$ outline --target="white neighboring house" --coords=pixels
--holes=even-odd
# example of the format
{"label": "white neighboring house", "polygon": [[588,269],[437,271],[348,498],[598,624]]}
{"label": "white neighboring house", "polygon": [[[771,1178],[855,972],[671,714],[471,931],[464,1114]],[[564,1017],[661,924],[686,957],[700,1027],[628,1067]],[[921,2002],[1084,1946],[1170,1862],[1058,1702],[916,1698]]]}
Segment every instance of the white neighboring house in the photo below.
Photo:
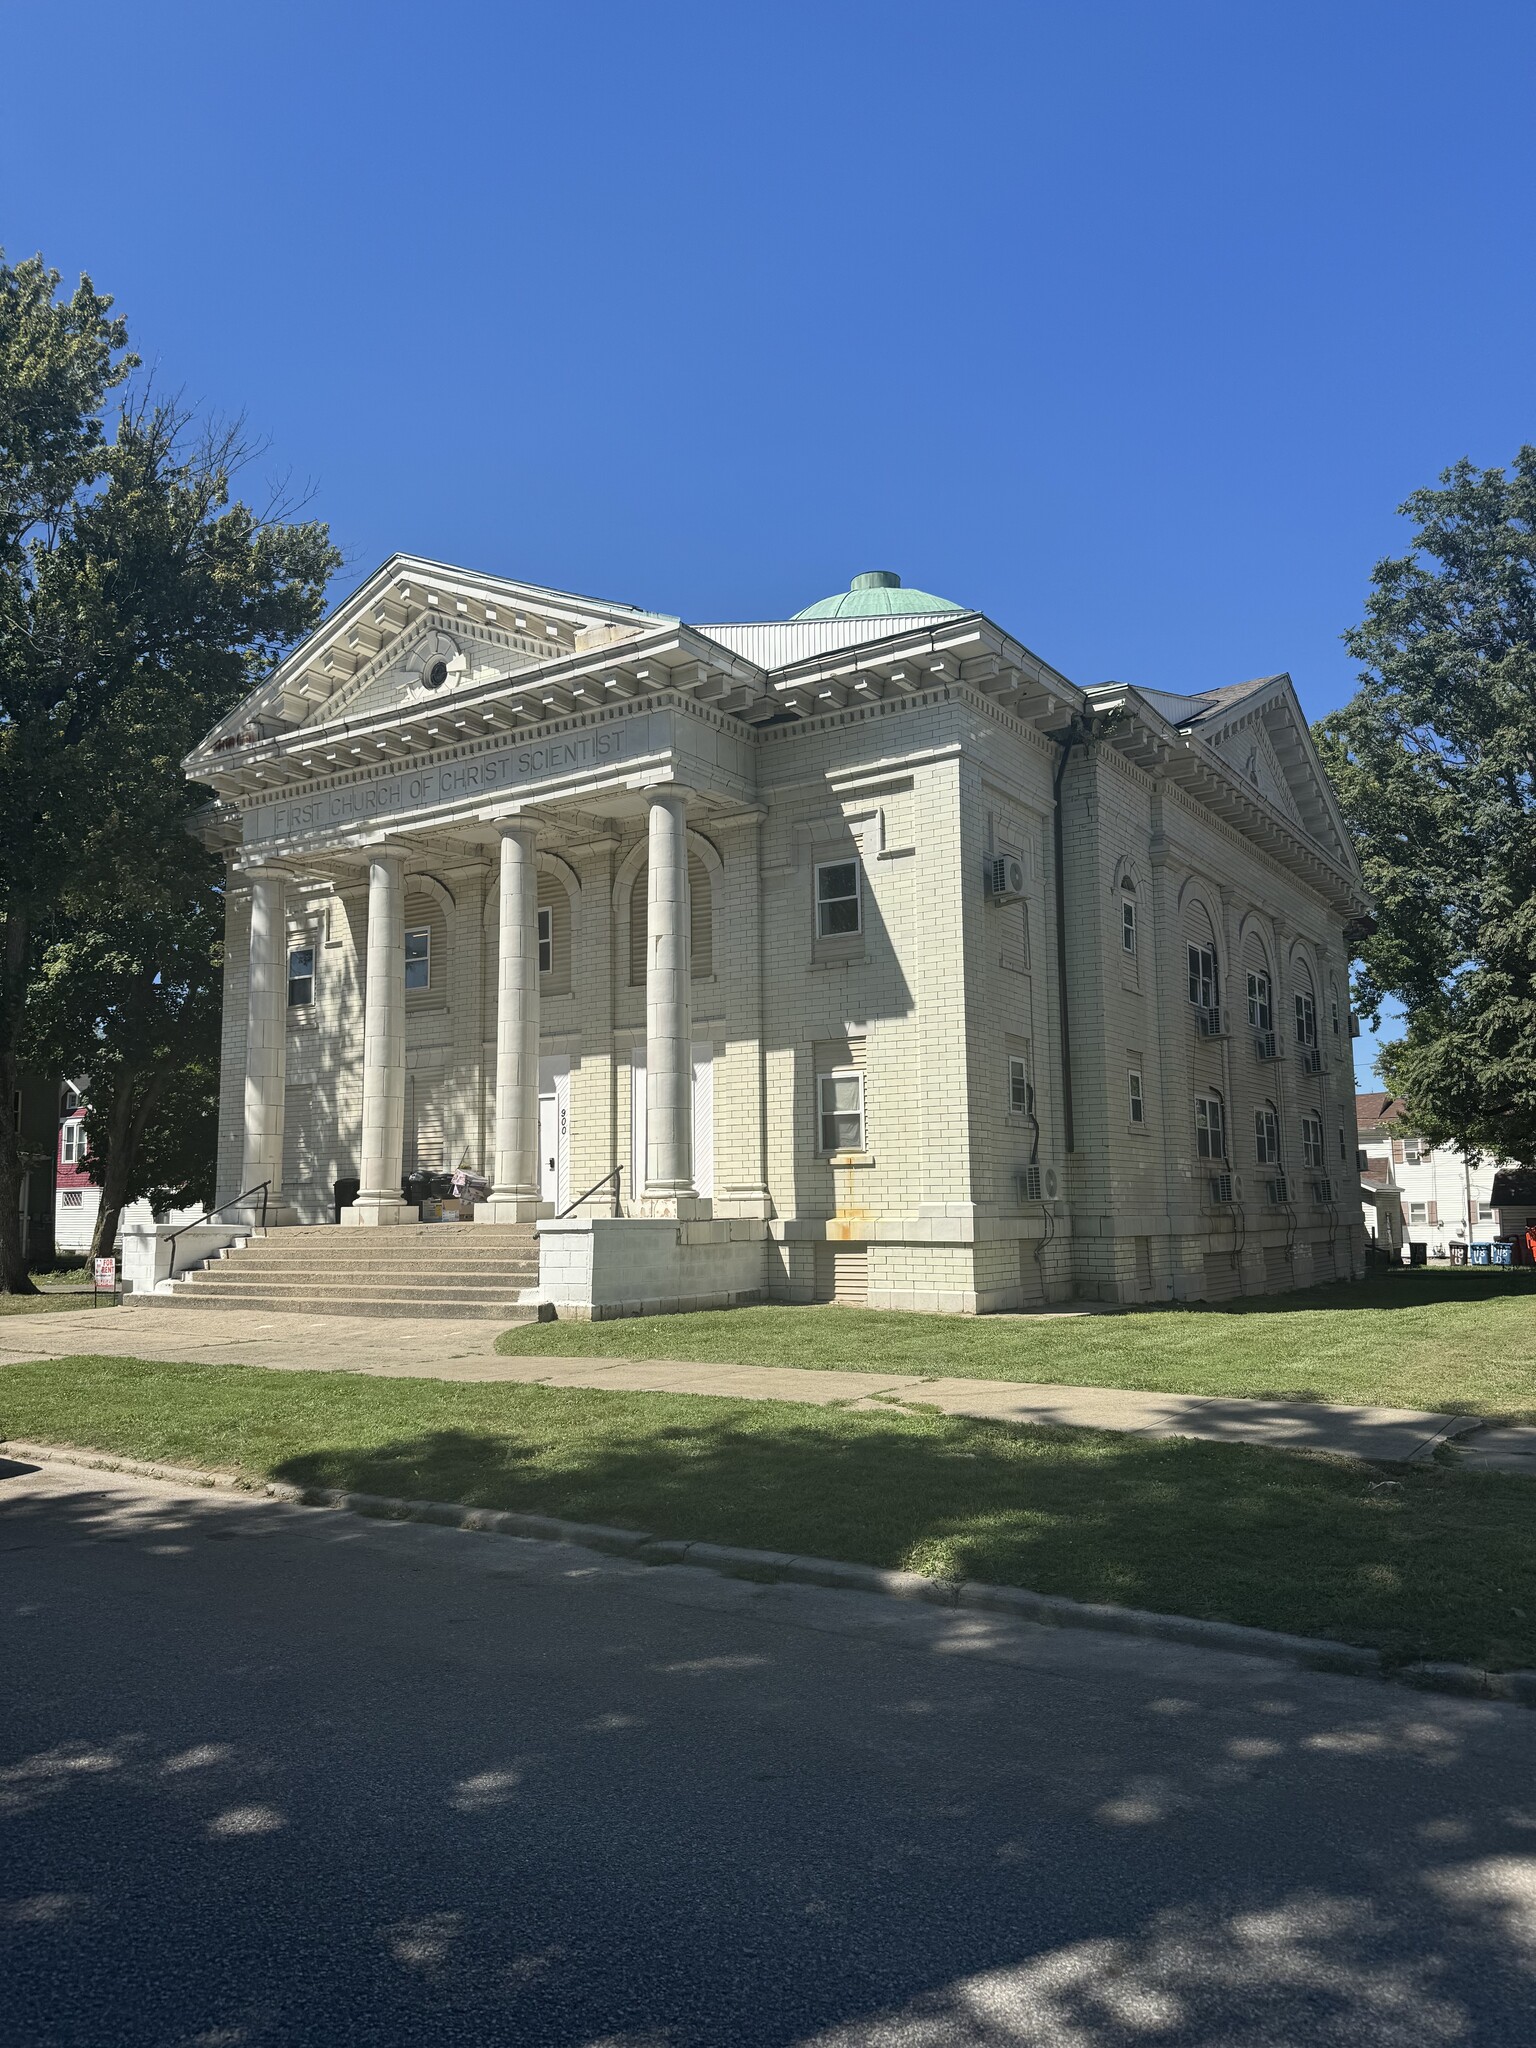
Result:
{"label": "white neighboring house", "polygon": [[[1356,1095],[1362,1183],[1365,1190],[1395,1188],[1401,1196],[1404,1242],[1426,1242],[1430,1258],[1448,1259],[1452,1243],[1487,1243],[1499,1238],[1520,1237],[1536,1223],[1536,1205],[1495,1206],[1496,1177],[1511,1192],[1511,1177],[1499,1161],[1485,1160],[1475,1166],[1451,1147],[1435,1147],[1403,1130],[1404,1105],[1399,1097],[1380,1092]],[[1368,1192],[1365,1198],[1367,1229],[1372,1229],[1372,1206]]]}
{"label": "white neighboring house", "polygon": [[[56,1252],[88,1255],[93,1241],[102,1192],[91,1180],[86,1162],[88,1154],[87,1106],[80,1084],[64,1082],[61,1095],[59,1133],[55,1167],[55,1215],[54,1244]],[[120,1218],[117,1241],[120,1245],[124,1227],[152,1228],[156,1220],[147,1200],[140,1199],[126,1206]],[[173,1211],[164,1221],[174,1225],[191,1220],[201,1213],[198,1207]]]}

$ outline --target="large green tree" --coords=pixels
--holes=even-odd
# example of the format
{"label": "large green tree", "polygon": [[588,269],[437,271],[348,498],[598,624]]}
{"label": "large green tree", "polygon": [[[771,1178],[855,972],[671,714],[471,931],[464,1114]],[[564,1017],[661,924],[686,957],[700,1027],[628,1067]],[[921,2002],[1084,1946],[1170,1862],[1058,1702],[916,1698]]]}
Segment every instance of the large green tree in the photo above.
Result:
{"label": "large green tree", "polygon": [[1404,1006],[1405,1031],[1382,1051],[1382,1078],[1406,1100],[1416,1130],[1435,1141],[1536,1165],[1536,447],[1526,445],[1508,470],[1459,463],[1399,508],[1415,525],[1411,552],[1377,563],[1363,622],[1344,637],[1361,670],[1358,694],[1316,728],[1318,744],[1353,830],[1377,908],[1377,933],[1363,943],[1355,993],[1373,1022],[1389,996]]}
{"label": "large green tree", "polygon": [[[154,1004],[106,1004],[96,1026],[103,1046],[117,1034],[125,1072],[157,1035],[156,1009],[192,999],[217,966],[209,956],[194,969],[180,953],[188,903],[217,881],[217,864],[185,830],[201,797],[182,780],[180,759],[318,618],[337,557],[323,523],[290,521],[280,507],[257,511],[233,495],[232,478],[245,453],[237,433],[199,433],[183,408],[144,396],[122,408],[109,439],[102,417],[111,392],[133,366],[122,324],[87,283],[65,300],[56,275],[37,260],[0,269],[0,915],[4,921],[0,990],[0,1290],[25,1290],[18,1200],[24,1160],[12,1107],[22,1066],[60,1071],[72,1041],[49,1043],[41,1028],[69,1005],[37,1003],[45,972],[110,983],[86,963],[90,944],[121,969],[130,954],[154,966]],[[126,1142],[148,1145],[168,1076],[148,1114],[119,1123]],[[122,1162],[124,1187],[143,1177],[134,1162]],[[155,940],[156,919],[176,938]]]}

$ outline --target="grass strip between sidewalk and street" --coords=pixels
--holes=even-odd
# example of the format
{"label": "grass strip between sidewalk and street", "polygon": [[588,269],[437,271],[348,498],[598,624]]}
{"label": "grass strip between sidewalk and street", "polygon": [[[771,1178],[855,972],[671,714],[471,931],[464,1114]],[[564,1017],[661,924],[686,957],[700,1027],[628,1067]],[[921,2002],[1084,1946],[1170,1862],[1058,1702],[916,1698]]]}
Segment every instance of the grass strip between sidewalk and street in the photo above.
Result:
{"label": "grass strip between sidewalk and street", "polygon": [[871,1412],[756,1401],[82,1357],[22,1363],[0,1369],[0,1435],[288,1482],[542,1513],[680,1537],[840,1559],[1318,1636],[1380,1649],[1390,1661],[1457,1660],[1496,1670],[1536,1666],[1536,1489],[1529,1480],[1437,1466],[1384,1468],[1319,1455],[982,1422],[924,1411]]}
{"label": "grass strip between sidewalk and street", "polygon": [[1222,1305],[1192,1305],[1084,1315],[967,1317],[836,1306],[770,1305],[599,1321],[553,1321],[510,1329],[497,1339],[497,1351],[510,1356],[605,1356],[913,1374],[1313,1402],[1374,1405],[1536,1420],[1536,1274],[1454,1270],[1399,1272],[1364,1281]]}

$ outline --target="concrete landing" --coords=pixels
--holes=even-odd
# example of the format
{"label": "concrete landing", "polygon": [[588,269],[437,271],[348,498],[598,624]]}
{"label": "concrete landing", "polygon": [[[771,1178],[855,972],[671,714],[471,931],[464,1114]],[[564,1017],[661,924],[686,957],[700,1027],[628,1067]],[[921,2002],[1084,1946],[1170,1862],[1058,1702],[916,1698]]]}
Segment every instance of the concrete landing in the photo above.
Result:
{"label": "concrete landing", "polygon": [[90,1353],[298,1370],[343,1370],[368,1375],[689,1394],[847,1406],[867,1411],[893,1405],[926,1405],[951,1414],[1005,1422],[1086,1427],[1159,1438],[1182,1436],[1275,1448],[1312,1449],[1388,1462],[1419,1462],[1453,1439],[1463,1466],[1536,1473],[1536,1430],[1481,1425],[1478,1418],[1373,1407],[1351,1407],[1045,1384],[665,1360],[496,1355],[494,1323],[445,1318],[426,1323],[232,1309],[187,1315],[182,1308],[141,1306],[0,1319],[0,1363]]}

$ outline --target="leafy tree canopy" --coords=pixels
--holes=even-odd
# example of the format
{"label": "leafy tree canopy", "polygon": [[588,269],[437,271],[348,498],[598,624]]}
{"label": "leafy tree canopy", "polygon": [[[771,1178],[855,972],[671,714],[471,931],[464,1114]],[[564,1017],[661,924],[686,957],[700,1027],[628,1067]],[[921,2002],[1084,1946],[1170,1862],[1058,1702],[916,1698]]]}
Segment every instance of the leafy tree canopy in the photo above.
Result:
{"label": "leafy tree canopy", "polygon": [[1316,727],[1317,742],[1355,836],[1377,909],[1378,931],[1363,943],[1355,995],[1374,1022],[1388,996],[1405,1007],[1405,1035],[1382,1050],[1382,1078],[1405,1099],[1416,1129],[1434,1141],[1536,1165],[1536,446],[1526,445],[1508,471],[1460,462],[1399,508],[1415,525],[1412,552],[1377,563],[1363,621],[1344,637],[1362,672],[1355,698]]}
{"label": "leafy tree canopy", "polygon": [[27,1168],[11,1105],[22,1066],[90,1079],[99,1148],[94,1166],[114,1202],[149,1185],[198,1184],[169,1133],[206,1127],[216,1019],[218,862],[185,829],[204,797],[184,782],[180,760],[318,619],[338,556],[323,523],[291,520],[280,503],[256,509],[234,496],[233,479],[249,453],[236,430],[200,430],[184,408],[141,393],[122,407],[109,438],[103,416],[109,396],[135,368],[124,325],[86,279],[68,299],[40,258],[9,267],[0,258],[0,1288],[26,1287],[17,1216],[20,1179]]}

